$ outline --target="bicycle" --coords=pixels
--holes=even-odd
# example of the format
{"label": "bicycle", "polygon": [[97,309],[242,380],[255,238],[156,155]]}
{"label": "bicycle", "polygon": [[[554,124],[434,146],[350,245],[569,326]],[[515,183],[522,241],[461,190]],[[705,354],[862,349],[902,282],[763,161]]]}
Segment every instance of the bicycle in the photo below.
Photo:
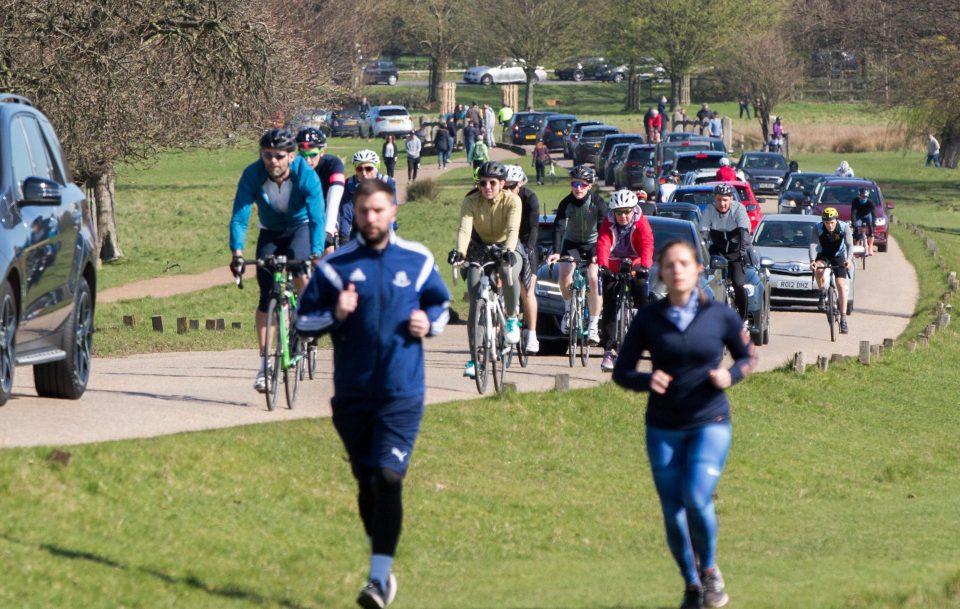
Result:
{"label": "bicycle", "polygon": [[457,283],[458,267],[466,267],[468,273],[471,268],[479,268],[481,275],[476,305],[476,317],[474,327],[467,330],[473,334],[474,339],[470,354],[475,366],[474,378],[479,394],[485,393],[491,371],[493,376],[495,391],[499,394],[503,388],[505,369],[509,364],[508,357],[513,347],[506,342],[506,318],[502,293],[499,288],[499,277],[498,268],[502,261],[504,249],[496,245],[486,245],[480,261],[463,261],[452,266],[454,284]]}
{"label": "bicycle", "polygon": [[574,367],[577,357],[577,351],[579,346],[579,355],[582,366],[587,366],[589,358],[589,312],[587,304],[587,295],[589,291],[589,282],[584,269],[590,265],[592,261],[568,256],[561,256],[558,261],[575,264],[572,285],[572,294],[568,319],[568,358],[570,367]]}
{"label": "bicycle", "polygon": [[[824,269],[824,283],[827,284],[826,290],[826,295],[824,299],[825,311],[830,329],[831,342],[836,342],[840,327],[840,318],[839,295],[835,279],[835,271],[839,266],[836,267],[822,262],[817,266]],[[816,274],[814,270],[814,282],[816,279]]]}
{"label": "bicycle", "polygon": [[[279,392],[280,376],[282,371],[287,407],[293,409],[298,396],[300,380],[307,374],[313,380],[316,369],[316,345],[308,346],[308,340],[299,337],[295,330],[291,317],[297,306],[297,294],[291,287],[292,281],[290,273],[291,269],[300,267],[309,269],[310,261],[289,260],[284,256],[270,256],[256,261],[257,268],[263,268],[273,273],[273,285],[268,306],[265,332],[266,342],[262,355],[265,374],[265,393],[268,410],[273,411],[276,407]],[[242,289],[242,277],[238,277],[237,285]]]}
{"label": "bicycle", "polygon": [[864,249],[858,255],[855,251],[853,255],[861,257],[862,269],[865,270],[869,251],[869,236],[865,220],[859,219],[854,222],[853,235],[854,244],[860,246]]}
{"label": "bicycle", "polygon": [[[617,304],[616,309],[617,320],[615,341],[618,348],[623,344],[635,313],[634,304],[634,298],[632,292],[632,268],[629,267],[630,260],[621,261],[620,271],[614,272],[605,269],[605,276],[612,280],[617,282],[616,300]],[[644,270],[637,272],[641,279],[646,279],[648,271]],[[623,262],[627,262],[627,266],[623,266]]]}

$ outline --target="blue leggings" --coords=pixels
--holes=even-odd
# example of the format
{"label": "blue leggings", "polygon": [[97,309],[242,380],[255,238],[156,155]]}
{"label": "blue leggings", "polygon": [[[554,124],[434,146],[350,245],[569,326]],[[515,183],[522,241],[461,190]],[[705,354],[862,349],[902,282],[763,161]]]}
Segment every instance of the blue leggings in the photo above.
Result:
{"label": "blue leggings", "polygon": [[712,496],[724,467],[731,441],[732,430],[729,422],[709,424],[689,430],[677,430],[646,427],[647,451],[656,488],[659,495],[665,522],[667,543],[687,584],[700,584],[696,561],[698,556],[701,570],[714,567],[716,563],[717,520]]}

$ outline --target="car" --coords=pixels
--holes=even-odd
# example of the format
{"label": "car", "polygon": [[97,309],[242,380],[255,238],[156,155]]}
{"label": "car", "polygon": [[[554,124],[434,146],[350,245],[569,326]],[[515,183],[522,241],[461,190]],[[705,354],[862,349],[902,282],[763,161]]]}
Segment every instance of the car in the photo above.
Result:
{"label": "car", "polygon": [[572,124],[567,134],[563,139],[563,155],[564,159],[572,159],[575,147],[580,135],[581,130],[585,127],[602,125],[604,123],[599,120],[586,120],[584,121],[578,121]]}
{"label": "car", "polygon": [[[688,203],[696,205],[703,211],[707,205],[713,204],[714,200],[714,183],[709,184],[681,185],[671,194],[668,203]],[[740,201],[740,193],[735,189],[735,193],[734,200]]]}
{"label": "car", "polygon": [[656,211],[656,215],[659,217],[673,218],[685,220],[692,222],[697,228],[697,232],[701,233],[702,212],[700,206],[690,203],[675,202],[677,203],[663,203],[657,204]]}
{"label": "car", "polygon": [[329,122],[331,112],[321,109],[313,110],[302,110],[298,112],[287,122],[286,127],[290,129],[294,134],[305,128],[312,127],[323,131],[329,135],[330,131]]}
{"label": "car", "polygon": [[511,143],[516,144],[535,143],[542,128],[546,122],[546,118],[549,114],[542,112],[518,112],[513,115],[507,126]]}
{"label": "car", "polygon": [[[785,306],[796,305],[817,306],[820,292],[816,285],[810,268],[811,246],[818,242],[817,225],[820,221],[819,216],[788,214],[773,214],[765,217],[758,227],[753,238],[753,245],[761,257],[772,259],[773,263],[769,268],[770,295],[773,306]],[[855,291],[856,265],[851,265],[847,289],[848,313],[853,311]]]}
{"label": "car", "polygon": [[[647,57],[638,59],[634,67],[635,73],[641,81],[654,81],[659,84],[667,80],[667,73],[660,63],[652,58]],[[602,69],[597,72],[597,79],[603,81],[608,81],[616,83],[623,82],[629,75],[629,65],[623,62],[618,64],[610,65],[606,68]]]}
{"label": "car", "polygon": [[[814,194],[819,184],[825,179],[830,177],[834,174],[810,172],[797,172],[789,173],[782,184],[778,199],[778,213],[802,213],[801,205],[806,193]],[[808,211],[812,213],[812,208]]]}
{"label": "car", "polygon": [[[748,181],[725,182],[733,187],[737,194],[736,199],[739,200],[744,207],[750,222],[750,230],[752,234],[763,217],[762,209],[753,192]],[[702,186],[711,188],[715,188],[720,182],[704,182]]]}
{"label": "car", "polygon": [[595,163],[599,178],[603,179],[605,185],[612,184],[612,175],[610,182],[606,181],[606,163],[610,153],[614,145],[622,143],[640,144],[644,143],[643,135],[636,133],[617,133],[604,136],[599,149]]}
{"label": "car", "polygon": [[556,77],[561,80],[570,80],[574,81],[591,80],[596,80],[600,71],[609,69],[610,63],[602,57],[587,57],[578,59],[568,60],[563,67],[559,68],[555,72]]}
{"label": "car", "polygon": [[742,170],[753,189],[757,193],[777,194],[780,190],[784,177],[788,170],[787,162],[781,153],[765,152],[744,152],[736,165],[737,169]]}
{"label": "car", "polygon": [[4,92],[0,97],[0,212],[3,216],[0,258],[3,262],[3,276],[0,288],[0,404],[5,403],[11,395],[16,367],[31,365],[36,392],[43,397],[78,399],[84,394],[91,372],[97,280],[96,237],[91,208],[84,191],[75,184],[54,129],[48,118],[25,97]]}
{"label": "car", "polygon": [[614,185],[615,189],[626,188],[632,190],[642,189],[647,192],[648,196],[652,196],[656,191],[657,182],[654,164],[656,152],[656,144],[633,144],[629,148],[625,158],[614,170]]}
{"label": "car", "polygon": [[[675,152],[671,167],[679,172],[683,177],[683,184],[689,185],[712,181],[714,181],[722,159],[726,157],[726,154],[718,151],[700,151],[692,152]],[[737,175],[740,180],[746,179],[742,171],[736,171]]]}
{"label": "car", "polygon": [[577,120],[576,116],[569,114],[554,114],[546,117],[543,125],[537,135],[538,139],[543,141],[547,148],[551,150],[563,149],[564,145],[564,140]]}
{"label": "car", "polygon": [[353,109],[344,109],[331,112],[328,119],[329,135],[336,137],[360,137],[361,119],[357,110]]}
{"label": "car", "polygon": [[370,62],[363,67],[363,80],[364,84],[374,84],[385,83],[391,85],[396,85],[398,81],[399,75],[398,69],[394,62],[390,60],[378,59]]}
{"label": "car", "polygon": [[578,165],[588,163],[596,165],[598,160],[598,156],[605,137],[609,135],[619,134],[621,132],[618,127],[607,125],[585,127],[582,129],[574,151],[573,157],[574,165]]}
{"label": "car", "polygon": [[[509,83],[526,83],[526,77],[525,71],[526,63],[521,59],[507,59],[497,66],[479,66],[468,68],[463,75],[463,79],[466,83],[487,85]],[[542,66],[536,66],[535,71],[536,81],[545,81],[549,77]]]}
{"label": "car", "polygon": [[363,130],[370,137],[385,137],[390,134],[399,137],[405,137],[414,130],[412,118],[405,107],[397,105],[385,106],[372,106],[367,116],[362,122]]}
{"label": "car", "polygon": [[885,201],[878,185],[872,180],[843,178],[845,179],[830,179],[821,183],[817,192],[817,196],[814,200],[814,217],[818,218],[824,209],[831,207],[837,209],[841,221],[849,222],[851,218],[851,204],[861,188],[870,190],[870,199],[874,204],[874,243],[879,252],[886,252],[888,248],[888,219],[885,211],[894,209],[894,204]]}
{"label": "car", "polygon": [[626,155],[630,148],[634,144],[628,143],[618,143],[614,145],[605,164],[603,177],[605,185],[612,185],[615,181],[614,175],[616,169],[621,163],[625,161]]}

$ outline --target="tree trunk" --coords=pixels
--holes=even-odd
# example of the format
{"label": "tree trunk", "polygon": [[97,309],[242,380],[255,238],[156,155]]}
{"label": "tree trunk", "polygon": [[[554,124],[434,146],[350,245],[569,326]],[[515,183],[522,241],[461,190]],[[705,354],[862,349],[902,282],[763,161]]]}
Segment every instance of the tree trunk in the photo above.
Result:
{"label": "tree trunk", "polygon": [[97,228],[97,255],[100,260],[108,262],[119,259],[124,256],[120,247],[116,222],[115,207],[115,177],[112,171],[112,167],[108,166],[105,170],[91,176],[87,183],[88,187],[93,190],[96,222]]}
{"label": "tree trunk", "polygon": [[680,105],[688,107],[691,102],[691,79],[689,74],[686,73],[681,75],[680,94],[679,92]]}
{"label": "tree trunk", "polygon": [[625,110],[629,112],[634,112],[639,110],[640,105],[638,80],[635,63],[631,62],[628,68],[628,73],[626,81]]}
{"label": "tree trunk", "polygon": [[441,98],[441,91],[445,78],[446,71],[448,67],[449,61],[446,53],[440,52],[436,58],[431,58],[430,67],[430,78],[428,102],[439,102]]}
{"label": "tree trunk", "polygon": [[755,112],[761,127],[763,141],[761,142],[761,146],[764,148],[769,140],[770,130],[770,109],[766,107],[766,105],[761,103],[754,106]]}
{"label": "tree trunk", "polygon": [[537,80],[534,67],[528,67],[525,71],[526,79],[525,96],[524,109],[532,109],[534,102],[533,88]]}

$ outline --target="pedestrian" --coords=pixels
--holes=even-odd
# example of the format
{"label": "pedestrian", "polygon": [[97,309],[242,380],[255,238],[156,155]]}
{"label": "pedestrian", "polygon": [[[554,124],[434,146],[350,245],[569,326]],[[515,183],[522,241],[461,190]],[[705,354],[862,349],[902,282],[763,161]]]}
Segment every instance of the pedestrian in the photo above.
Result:
{"label": "pedestrian", "polygon": [[450,136],[442,120],[434,133],[434,146],[437,154],[438,168],[444,169],[449,161],[450,151]]}
{"label": "pedestrian", "polygon": [[474,170],[478,170],[483,164],[489,160],[489,148],[482,139],[475,142],[475,143],[472,149],[472,154],[469,160],[471,161]]}
{"label": "pedestrian", "polygon": [[408,136],[405,142],[405,148],[407,155],[407,169],[408,181],[412,181],[416,180],[419,168],[422,148],[422,143],[416,132],[411,132]]}
{"label": "pedestrian", "polygon": [[492,107],[488,104],[484,104],[484,114],[483,118],[484,122],[484,134],[487,145],[491,148],[495,147],[496,143],[494,137],[494,130],[496,118],[495,117],[495,113]]}
{"label": "pedestrian", "polygon": [[[645,416],[647,454],[664,518],[667,544],[686,584],[682,609],[724,606],[729,600],[716,560],[717,524],[713,495],[720,478],[731,443],[730,405],[724,390],[743,379],[756,365],[755,351],[738,315],[726,304],[710,299],[697,286],[703,268],[693,245],[684,240],[666,242],[657,257],[659,279],[666,284],[667,296],[640,309],[632,322],[613,369],[613,380],[626,389],[650,393]],[[650,352],[652,373],[636,371],[642,351]],[[723,367],[725,347],[734,361],[729,368]]]}
{"label": "pedestrian", "polygon": [[553,163],[549,149],[541,139],[538,139],[532,152],[533,166],[534,164],[536,175],[536,180],[538,185],[543,185],[544,183],[546,166]]}
{"label": "pedestrian", "polygon": [[645,124],[647,143],[654,143],[660,139],[660,134],[662,130],[663,118],[658,109],[652,108],[648,112]]}
{"label": "pedestrian", "polygon": [[363,96],[358,106],[358,113],[361,119],[364,119],[368,115],[371,108],[370,102],[369,102],[367,97]]}
{"label": "pedestrian", "polygon": [[446,116],[446,127],[451,139],[451,143],[450,148],[451,152],[455,151],[457,147],[458,126],[454,116],[452,113]]}
{"label": "pedestrian", "polygon": [[932,133],[928,135],[927,152],[928,152],[925,164],[928,168],[932,164],[937,168],[941,167],[940,158],[940,144]]}
{"label": "pedestrian", "polygon": [[668,101],[665,95],[662,95],[658,103],[658,111],[661,117],[660,140],[664,138],[668,125],[668,120],[669,116],[667,112],[667,107]]}
{"label": "pedestrian", "polygon": [[686,115],[683,106],[676,106],[673,114],[672,121],[674,131],[678,131],[682,132],[685,131],[686,123]]}
{"label": "pedestrian", "polygon": [[392,568],[403,520],[402,487],[423,416],[425,388],[423,338],[440,334],[447,324],[449,295],[428,249],[423,245],[397,238],[392,228],[397,213],[389,187],[378,179],[364,182],[355,194],[358,237],[323,259],[302,297],[296,328],[305,335],[331,334],[334,352],[332,422],[345,447],[358,488],[359,513],[371,547],[369,576],[356,601],[366,609],[381,608],[393,602],[398,587]]}
{"label": "pedestrian", "polygon": [[703,103],[701,109],[697,112],[696,116],[699,126],[699,134],[702,135],[706,129],[709,123],[711,116],[711,112],[707,103]]}
{"label": "pedestrian", "polygon": [[770,151],[773,152],[781,152],[783,149],[784,135],[781,118],[780,116],[776,116],[772,126],[772,135],[771,140],[774,145]]}
{"label": "pedestrian", "polygon": [[462,104],[457,104],[454,111],[454,115],[457,122],[460,126],[464,125],[466,120],[466,107]]}
{"label": "pedestrian", "polygon": [[473,148],[478,138],[478,134],[473,122],[468,118],[463,130],[463,139],[466,150],[466,159],[472,159]]}
{"label": "pedestrian", "polygon": [[711,137],[723,138],[723,133],[722,120],[721,120],[718,112],[714,111],[709,121],[709,132]]}
{"label": "pedestrian", "polygon": [[399,153],[398,148],[393,135],[388,135],[382,147],[382,158],[386,167],[387,174],[390,178],[394,178],[394,172],[397,158]]}
{"label": "pedestrian", "polygon": [[748,120],[751,118],[750,113],[750,96],[745,94],[739,98],[739,118],[742,119],[745,113]]}
{"label": "pedestrian", "polygon": [[480,129],[482,125],[482,114],[481,110],[478,105],[478,101],[473,100],[470,107],[467,111],[467,119],[472,122],[475,128]]}

